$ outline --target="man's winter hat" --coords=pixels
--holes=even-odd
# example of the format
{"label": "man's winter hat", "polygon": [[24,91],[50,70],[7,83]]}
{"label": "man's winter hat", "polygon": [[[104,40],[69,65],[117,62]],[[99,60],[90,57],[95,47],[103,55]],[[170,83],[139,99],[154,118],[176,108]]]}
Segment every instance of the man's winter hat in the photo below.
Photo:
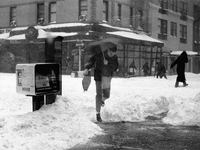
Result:
{"label": "man's winter hat", "polygon": [[117,47],[115,46],[114,46],[110,48],[109,47],[110,51],[115,52],[117,51]]}

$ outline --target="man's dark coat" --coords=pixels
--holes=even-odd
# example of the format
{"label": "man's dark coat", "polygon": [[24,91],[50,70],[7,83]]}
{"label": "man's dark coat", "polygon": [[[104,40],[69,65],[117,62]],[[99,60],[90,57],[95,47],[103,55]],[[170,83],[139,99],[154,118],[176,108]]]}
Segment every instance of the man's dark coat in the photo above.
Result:
{"label": "man's dark coat", "polygon": [[187,54],[184,50],[179,57],[171,64],[170,68],[173,68],[176,64],[177,66],[177,75],[178,73],[177,80],[175,81],[180,82],[184,82],[186,81],[185,76],[185,63],[188,63],[188,59]]}

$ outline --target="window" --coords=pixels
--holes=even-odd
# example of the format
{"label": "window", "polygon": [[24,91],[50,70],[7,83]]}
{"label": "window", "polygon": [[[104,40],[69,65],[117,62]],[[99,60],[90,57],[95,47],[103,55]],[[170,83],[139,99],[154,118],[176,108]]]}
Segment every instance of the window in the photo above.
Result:
{"label": "window", "polygon": [[43,24],[44,22],[44,3],[40,3],[38,4],[37,5],[37,23],[39,24]]}
{"label": "window", "polygon": [[108,1],[103,1],[103,20],[108,21],[108,12],[109,8]]}
{"label": "window", "polygon": [[178,4],[177,0],[171,0],[171,9],[176,12],[178,11]]}
{"label": "window", "polygon": [[130,25],[133,25],[133,7],[130,7]]}
{"label": "window", "polygon": [[187,15],[188,7],[188,6],[187,2],[183,1],[180,1],[180,12],[185,15]]}
{"label": "window", "polygon": [[160,7],[163,9],[168,9],[168,0],[160,0]]}
{"label": "window", "polygon": [[167,20],[159,19],[160,21],[160,33],[158,34],[158,38],[163,40],[167,40]]}
{"label": "window", "polygon": [[170,34],[173,36],[177,36],[177,23],[173,22],[171,22],[171,28],[170,32],[171,30]]}
{"label": "window", "polygon": [[16,26],[17,17],[16,12],[16,7],[10,7],[10,26]]}
{"label": "window", "polygon": [[200,25],[198,25],[198,31],[197,32],[198,38],[200,41]]}
{"label": "window", "polygon": [[118,4],[118,19],[121,20],[121,10],[122,12],[121,8],[121,4]]}
{"label": "window", "polygon": [[186,43],[187,39],[187,26],[186,25],[182,25],[181,23],[180,28],[180,42],[182,43]]}
{"label": "window", "polygon": [[49,22],[52,23],[56,23],[56,2],[51,2],[49,6]]}
{"label": "window", "polygon": [[197,40],[199,43],[200,31],[200,27],[198,23],[196,24],[194,24],[194,43],[197,44]]}
{"label": "window", "polygon": [[87,0],[79,0],[79,16],[87,16],[88,10],[88,5]]}
{"label": "window", "polygon": [[167,20],[161,19],[160,20],[160,33],[164,35],[168,34],[167,33]]}

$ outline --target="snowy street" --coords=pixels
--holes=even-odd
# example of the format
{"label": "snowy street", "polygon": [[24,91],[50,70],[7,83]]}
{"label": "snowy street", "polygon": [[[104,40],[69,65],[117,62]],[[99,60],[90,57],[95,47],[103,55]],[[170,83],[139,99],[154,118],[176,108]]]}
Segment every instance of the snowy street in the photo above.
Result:
{"label": "snowy street", "polygon": [[125,122],[110,123],[100,124],[100,127],[107,133],[104,135],[100,135],[93,138],[85,144],[79,144],[69,150],[98,150],[96,149],[103,150],[159,150],[198,150],[200,147],[200,128],[193,126],[187,127],[189,126],[174,126],[162,123],[158,121],[146,121],[144,122]]}
{"label": "snowy street", "polygon": [[[128,136],[143,134],[138,130],[146,129],[146,133],[158,131],[157,137],[161,139],[165,137],[162,133],[171,133],[167,131],[172,131],[177,134],[170,138],[172,141],[168,140],[169,144],[177,138],[177,142],[173,146],[181,143],[178,138],[180,133],[185,138],[185,142],[199,138],[200,114],[200,74],[186,73],[186,79],[189,85],[188,87],[184,87],[174,88],[176,76],[168,76],[168,79],[158,79],[154,77],[113,78],[111,88],[111,97],[106,101],[102,111],[102,119],[109,124],[117,121],[116,126],[106,126],[106,124],[98,124],[94,123],[95,119],[95,83],[93,79],[87,92],[83,92],[82,85],[82,78],[74,78],[65,75],[62,77],[63,85],[63,95],[58,97],[56,102],[51,105],[43,106],[41,110],[32,113],[32,104],[31,97],[16,93],[16,78],[15,74],[0,73],[0,78],[1,82],[0,87],[0,150],[64,150],[88,143],[92,139],[103,136],[104,137],[113,130],[108,127],[118,128],[120,132],[119,126],[125,127],[130,126],[128,129],[132,129],[133,134]],[[140,138],[140,142],[144,142],[147,137],[152,138],[152,137],[144,134],[144,138]],[[133,127],[128,123],[123,123],[117,126],[118,122],[134,122]],[[125,128],[122,137],[129,133]],[[153,142],[159,140],[154,138]],[[143,148],[145,148],[145,142],[140,144],[144,144]],[[133,146],[141,147],[136,144]],[[186,139],[187,135],[191,135]],[[146,148],[152,148],[147,146]],[[187,146],[183,148],[189,148]]]}

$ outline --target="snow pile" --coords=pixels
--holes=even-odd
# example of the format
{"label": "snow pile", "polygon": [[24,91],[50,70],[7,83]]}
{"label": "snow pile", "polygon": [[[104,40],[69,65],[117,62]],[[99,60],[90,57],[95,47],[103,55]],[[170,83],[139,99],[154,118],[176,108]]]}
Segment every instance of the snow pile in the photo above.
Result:
{"label": "snow pile", "polygon": [[169,107],[169,111],[166,118],[163,119],[164,122],[167,123],[175,125],[195,125],[200,126],[200,93],[199,93],[193,98],[186,99],[188,98],[174,97],[172,98]]}
{"label": "snow pile", "polygon": [[169,111],[168,109],[169,103],[165,97],[160,97],[153,99],[154,98],[149,99],[140,95],[137,95],[132,98],[132,99],[127,97],[128,100],[124,102],[120,100],[120,101],[114,104],[108,102],[107,106],[104,111],[104,118],[106,118],[106,120],[113,121],[144,121],[144,120],[149,118],[149,117],[153,119],[159,119],[161,118],[163,113],[167,113]]}
{"label": "snow pile", "polygon": [[59,97],[55,103],[51,105],[45,106],[40,110],[35,112],[28,113],[23,115],[13,116],[2,118],[0,121],[0,150],[9,149],[13,149],[14,150],[18,149],[23,150],[27,149],[32,150],[38,150],[65,149],[74,146],[75,144],[88,142],[86,141],[96,134],[101,134],[101,129],[90,121],[79,114],[78,113],[74,106],[70,103],[68,99]]}
{"label": "snow pile", "polygon": [[[196,125],[200,126],[200,108],[199,110],[200,102],[200,83],[199,81],[200,75],[188,73],[187,77],[189,85],[188,87],[184,87],[174,88],[174,83],[176,79],[176,76],[170,76],[167,80],[163,79],[157,79],[152,77],[125,79],[130,81],[128,82],[122,79],[113,80],[112,93],[110,99],[106,101],[106,105],[103,109],[103,116],[104,120],[111,121],[143,121],[147,119],[157,120],[159,119],[166,123],[174,125]],[[116,87],[113,86],[116,84],[120,85]]]}
{"label": "snow pile", "polygon": [[[187,73],[186,78],[189,85],[188,87],[182,87],[181,82],[179,88],[174,88],[176,76],[168,76],[168,79],[159,79],[152,77],[145,77],[121,78],[113,78],[111,88],[111,95],[110,99],[106,100],[106,104],[102,109],[102,116],[103,120],[108,121],[132,121],[134,122],[143,121],[147,119],[156,120],[161,120],[166,123],[174,125],[200,125],[200,113],[198,108],[200,104],[199,100],[200,86],[199,77],[200,79],[200,74]],[[95,121],[95,83],[92,78],[91,84],[87,92],[83,92],[81,84],[81,79],[77,78],[71,78],[68,76],[64,76],[63,85],[68,94],[73,101],[73,102],[82,113],[90,120]],[[75,86],[75,89],[71,88]]]}
{"label": "snow pile", "polygon": [[0,88],[0,118],[3,117],[11,115],[14,115],[26,113],[32,111],[32,105],[31,107],[32,101],[31,103],[30,97],[27,97],[23,95],[16,93],[16,79],[15,74],[1,73],[0,74],[0,83],[1,81]]}
{"label": "snow pile", "polygon": [[[93,79],[87,92],[83,92],[82,85],[82,78],[74,78],[64,75],[62,79],[63,81],[63,85],[62,96],[59,96],[54,104],[50,105],[44,106],[38,111],[32,112],[32,104],[31,97],[16,93],[16,79],[15,74],[0,73],[0,81],[1,79],[0,90],[0,150],[23,150],[27,149],[32,150],[62,150],[72,147],[77,144],[84,143],[94,136],[103,133],[102,129],[98,125],[93,122],[96,120],[95,103],[95,93],[96,95],[95,83]],[[102,119],[105,121],[128,121],[137,122],[147,120],[160,120],[166,123],[174,125],[195,125],[200,126],[200,81],[199,83],[200,74],[187,73],[186,78],[189,85],[188,87],[173,88],[177,76],[168,76],[168,79],[158,79],[154,77],[113,78],[111,88],[111,97],[107,100],[105,105],[102,109]]]}
{"label": "snow pile", "polygon": [[[0,73],[0,78],[1,82],[0,89],[1,87],[0,94],[1,94],[0,101],[0,149],[3,150],[55,150],[59,150],[66,149],[72,147],[77,144],[86,142],[92,137],[98,134],[103,134],[102,129],[82,115],[80,111],[77,110],[76,106],[72,103],[74,99],[70,99],[67,97],[59,96],[54,104],[44,106],[41,110],[32,112],[32,102],[31,97],[16,93],[16,81],[15,74]],[[68,96],[70,94],[66,91]]]}

